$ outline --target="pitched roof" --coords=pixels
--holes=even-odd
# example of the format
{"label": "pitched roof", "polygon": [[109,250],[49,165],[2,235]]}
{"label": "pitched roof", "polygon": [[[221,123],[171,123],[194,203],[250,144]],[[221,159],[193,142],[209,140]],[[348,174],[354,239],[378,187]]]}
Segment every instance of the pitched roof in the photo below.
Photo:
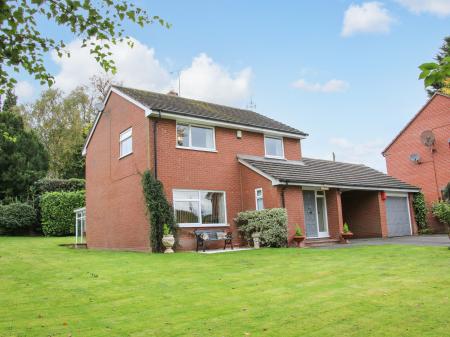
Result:
{"label": "pitched roof", "polygon": [[297,129],[252,111],[190,99],[172,95],[164,94],[141,90],[118,86],[112,86],[116,89],[152,110],[162,111],[182,116],[194,117],[216,121],[231,123],[246,126],[256,127],[264,129],[289,133],[302,136],[307,136],[307,134]]}
{"label": "pitched roof", "polygon": [[281,184],[285,183],[302,184],[321,185],[337,187],[349,187],[375,189],[414,190],[420,190],[418,188],[364,165],[330,161],[318,159],[304,158],[300,161],[276,160],[253,156],[239,155],[238,158],[240,162],[271,179],[277,181]]}
{"label": "pitched roof", "polygon": [[401,130],[394,138],[386,147],[382,152],[382,155],[386,154],[385,153],[395,142],[403,133],[426,108],[432,101],[435,97],[440,96],[442,96],[450,99],[450,96],[440,92],[435,92],[434,94],[425,104]]}

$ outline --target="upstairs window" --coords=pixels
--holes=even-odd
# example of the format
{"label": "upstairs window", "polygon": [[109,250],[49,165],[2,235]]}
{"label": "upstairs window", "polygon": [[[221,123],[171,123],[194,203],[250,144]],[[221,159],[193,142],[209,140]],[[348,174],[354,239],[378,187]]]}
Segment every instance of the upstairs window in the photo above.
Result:
{"label": "upstairs window", "polygon": [[130,154],[133,152],[132,147],[132,128],[129,128],[121,133],[119,138],[120,146],[120,158],[121,158]]}
{"label": "upstairs window", "polygon": [[200,126],[188,124],[177,124],[177,147],[204,150],[215,150],[214,128],[210,127]]}
{"label": "upstairs window", "polygon": [[265,155],[266,157],[279,158],[284,158],[283,138],[276,137],[270,136],[265,136],[264,140],[265,146]]}
{"label": "upstairs window", "polygon": [[263,194],[263,190],[262,188],[258,188],[256,189],[255,190],[256,208],[256,210],[263,210],[264,208]]}

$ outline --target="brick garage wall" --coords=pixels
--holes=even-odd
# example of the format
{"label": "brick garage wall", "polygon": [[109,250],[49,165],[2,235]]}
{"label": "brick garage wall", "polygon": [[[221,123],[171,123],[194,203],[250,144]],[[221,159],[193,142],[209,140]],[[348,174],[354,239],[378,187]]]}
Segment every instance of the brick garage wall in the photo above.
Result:
{"label": "brick garage wall", "polygon": [[341,193],[336,189],[331,189],[325,192],[326,198],[327,213],[329,233],[330,238],[339,239],[341,233],[343,229],[343,219],[341,197]]}
{"label": "brick garage wall", "polygon": [[[87,244],[89,248],[106,249],[149,250],[148,222],[145,215],[145,206],[140,179],[140,175],[147,167],[148,122],[142,110],[124,100],[116,94],[112,93],[98,124],[89,145],[86,158],[86,191]],[[119,160],[119,134],[130,127],[133,127],[133,154]]]}
{"label": "brick garage wall", "polygon": [[[237,155],[242,154],[264,156],[264,134],[243,131],[241,139],[236,138],[236,130],[215,127],[215,131],[217,152],[195,151],[176,147],[176,121],[167,119],[159,121],[157,125],[158,143],[158,178],[163,182],[168,199],[171,203],[173,198],[172,189],[218,190],[226,192],[227,220],[230,225],[230,229],[237,237],[237,231],[234,219],[238,212],[247,209],[255,209],[255,201],[254,188],[263,186],[266,208],[277,204],[277,198],[276,190],[267,179],[249,171],[238,162]],[[298,140],[284,139],[284,146],[287,159],[293,160],[300,159],[300,146]],[[195,240],[192,233],[196,228],[182,228],[180,232],[180,247],[187,250],[195,248]],[[246,188],[244,198],[241,181],[241,175],[250,183]],[[215,247],[215,243],[210,243],[211,247]],[[216,247],[220,247],[221,243],[217,243]]]}
{"label": "brick garage wall", "polygon": [[[385,153],[388,174],[421,188],[424,194],[428,206],[440,198],[440,191],[450,180],[450,149],[448,141],[450,137],[450,98],[440,95],[436,95],[391,146]],[[432,130],[436,138],[435,149],[433,153],[421,143],[420,138],[421,133],[426,130]],[[441,224],[429,213],[428,218],[429,225],[435,230],[441,232],[446,228]],[[411,162],[408,157],[413,153],[419,153],[422,163],[418,165]]]}
{"label": "brick garage wall", "polygon": [[344,222],[348,223],[350,229],[356,238],[381,237],[387,235],[387,229],[384,203],[381,199],[380,193],[377,191],[346,191],[341,194],[343,215]]}

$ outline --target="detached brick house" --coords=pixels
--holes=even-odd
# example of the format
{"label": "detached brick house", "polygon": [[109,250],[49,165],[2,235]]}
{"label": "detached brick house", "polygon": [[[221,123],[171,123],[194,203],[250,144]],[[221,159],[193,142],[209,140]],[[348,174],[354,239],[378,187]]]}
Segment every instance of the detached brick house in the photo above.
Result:
{"label": "detached brick house", "polygon": [[150,168],[164,185],[166,196],[171,201],[180,228],[179,236],[182,249],[193,249],[195,245],[193,231],[198,228],[227,228],[237,239],[238,231],[233,220],[240,211],[266,208],[285,207],[288,214],[288,240],[291,245],[297,223],[302,228],[309,242],[322,239],[339,241],[345,220],[357,237],[380,237],[415,234],[417,230],[411,210],[411,192],[417,192],[418,188],[365,166],[302,157],[300,141],[308,137],[306,133],[254,112],[169,95],[112,86],[85,144],[87,192],[86,199],[87,245],[91,248],[150,250],[149,229],[141,183],[141,173]]}
{"label": "detached brick house", "polygon": [[[442,198],[442,190],[450,181],[450,97],[437,92],[419,111],[408,123],[385,149],[382,153],[386,160],[388,174],[416,186],[420,187],[429,207],[434,202]],[[438,232],[442,232],[446,229],[429,213],[428,222],[432,229]]]}

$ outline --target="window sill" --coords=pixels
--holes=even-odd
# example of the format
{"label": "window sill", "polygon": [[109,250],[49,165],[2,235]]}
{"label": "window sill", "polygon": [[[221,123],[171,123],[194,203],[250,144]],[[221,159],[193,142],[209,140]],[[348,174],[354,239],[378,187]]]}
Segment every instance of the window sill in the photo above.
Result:
{"label": "window sill", "polygon": [[219,152],[215,149],[211,149],[201,148],[190,147],[176,146],[177,149],[188,150],[198,151],[205,152],[209,152],[216,153]]}
{"label": "window sill", "polygon": [[286,158],[284,157],[275,156],[265,155],[265,158],[270,159],[286,160]]}
{"label": "window sill", "polygon": [[228,227],[231,225],[227,224],[200,224],[202,225],[194,224],[178,224],[178,227],[181,228],[204,228],[209,227],[207,228],[220,227]]}
{"label": "window sill", "polygon": [[130,153],[123,155],[118,158],[119,160],[129,156],[133,154],[133,152],[130,152]]}

